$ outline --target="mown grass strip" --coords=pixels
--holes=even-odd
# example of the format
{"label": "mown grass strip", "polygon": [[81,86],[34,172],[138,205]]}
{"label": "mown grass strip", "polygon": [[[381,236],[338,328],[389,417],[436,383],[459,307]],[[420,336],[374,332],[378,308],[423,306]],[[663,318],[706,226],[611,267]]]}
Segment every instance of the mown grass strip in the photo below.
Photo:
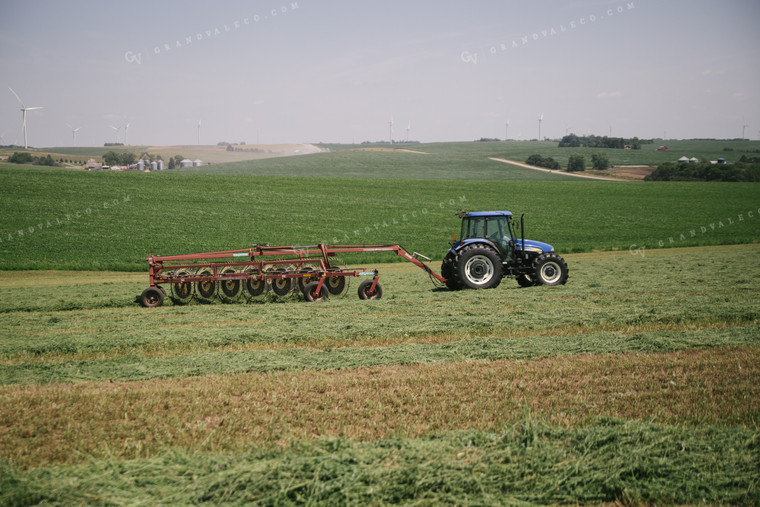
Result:
{"label": "mown grass strip", "polygon": [[0,385],[35,383],[109,381],[126,381],[254,371],[351,369],[385,365],[477,360],[518,359],[585,353],[661,352],[703,347],[742,347],[760,345],[760,324],[752,323],[744,326],[678,331],[646,331],[637,333],[615,332],[599,332],[564,335],[474,338],[444,343],[402,343],[384,347],[354,347],[317,349],[303,348],[214,352],[158,357],[127,355],[111,358],[61,362],[36,362],[0,365]]}
{"label": "mown grass strip", "polygon": [[518,420],[525,408],[554,425],[573,426],[593,424],[600,416],[691,425],[720,424],[757,428],[760,424],[760,348],[720,349],[653,354],[586,354],[527,360],[473,361],[321,371],[256,373],[119,383],[60,384],[5,387],[0,390],[0,456],[22,467],[79,462],[90,456],[124,458],[148,457],[167,449],[183,448],[215,452],[233,452],[252,444],[286,445],[293,440],[343,436],[367,441],[390,435],[415,437],[442,430],[469,429],[495,431]]}
{"label": "mown grass strip", "polygon": [[47,504],[55,505],[90,504],[245,504],[276,505],[305,504],[318,505],[451,504],[464,505],[569,504],[615,503],[620,504],[724,504],[757,505],[760,501],[757,472],[760,468],[759,431],[720,427],[688,428],[640,422],[607,420],[590,427],[572,429],[550,426],[529,416],[499,432],[451,431],[416,439],[393,437],[362,443],[344,438],[299,442],[286,449],[254,447],[231,455],[209,454],[174,450],[150,458],[125,461],[99,458],[80,465],[41,468],[25,472],[0,462],[0,501],[6,505]]}

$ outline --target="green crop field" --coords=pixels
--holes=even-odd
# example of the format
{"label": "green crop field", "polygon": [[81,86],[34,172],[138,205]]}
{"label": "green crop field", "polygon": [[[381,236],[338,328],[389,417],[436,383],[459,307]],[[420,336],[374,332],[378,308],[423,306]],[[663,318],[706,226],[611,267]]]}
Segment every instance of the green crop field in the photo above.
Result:
{"label": "green crop field", "polygon": [[[546,175],[544,180],[433,180],[304,178],[242,175],[109,173],[1,167],[0,207],[4,210],[0,231],[0,269],[99,269],[144,270],[149,252],[162,255],[249,247],[253,243],[288,244],[341,243],[378,244],[396,243],[441,260],[459,223],[452,213],[462,209],[505,209],[526,214],[526,237],[550,242],[560,252],[746,243],[757,242],[760,230],[760,184],[607,182],[586,180],[552,181],[550,174],[522,169],[536,175]],[[380,255],[362,258],[373,261],[393,261]],[[500,168],[512,166],[491,162]]]}
{"label": "green crop field", "polygon": [[[553,142],[408,145],[426,153],[345,150],[333,145],[330,153],[216,165],[182,173],[98,173],[0,164],[0,504],[185,504],[205,502],[243,504],[591,504],[759,504],[760,500],[760,288],[760,184],[611,182],[573,179],[489,161],[489,156],[519,160],[534,152],[561,159]],[[351,265],[379,269],[384,296],[375,302],[358,300],[355,281],[343,296],[310,305],[299,294],[280,299],[269,294],[250,302],[173,305],[144,310],[136,298],[148,284],[146,256],[248,247],[252,243],[398,243],[432,257],[435,270],[459,224],[452,212],[462,210],[506,209],[526,214],[526,237],[550,242],[568,262],[570,276],[566,286],[521,288],[509,278],[494,290],[452,292],[433,285],[424,271],[383,254],[339,259]],[[739,141],[681,141],[668,144],[672,151],[711,159]],[[639,161],[654,164],[662,154],[644,145]]]}

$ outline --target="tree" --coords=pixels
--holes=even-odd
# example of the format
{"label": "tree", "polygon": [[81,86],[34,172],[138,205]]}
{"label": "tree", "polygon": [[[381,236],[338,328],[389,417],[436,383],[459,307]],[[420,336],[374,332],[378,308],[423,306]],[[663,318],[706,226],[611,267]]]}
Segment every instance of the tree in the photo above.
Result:
{"label": "tree", "polygon": [[137,158],[135,154],[131,152],[125,152],[121,154],[120,159],[121,164],[127,166],[131,165],[135,163],[136,163]]}
{"label": "tree", "polygon": [[560,142],[558,147],[580,147],[581,143],[577,135],[571,133],[571,134],[564,136]]}
{"label": "tree", "polygon": [[544,157],[539,154],[533,154],[526,159],[526,164],[551,169],[560,169],[559,163],[550,157]]}
{"label": "tree", "polygon": [[170,158],[169,161],[168,165],[168,169],[176,169],[175,158]]}
{"label": "tree", "polygon": [[33,162],[33,157],[30,153],[26,152],[15,152],[8,158],[8,162],[19,164],[29,164]]}
{"label": "tree", "polygon": [[641,148],[641,142],[639,138],[638,137],[634,137],[632,140],[632,146],[631,146],[633,150],[640,150]]}
{"label": "tree", "polygon": [[608,169],[610,165],[610,161],[607,155],[603,153],[595,153],[591,155],[591,162],[593,169],[599,171],[603,171]]}
{"label": "tree", "polygon": [[111,166],[119,164],[121,158],[119,154],[111,150],[103,155],[103,161],[104,165]]}
{"label": "tree", "polygon": [[570,156],[567,168],[568,172],[576,172],[585,171],[585,158],[583,155],[575,153]]}

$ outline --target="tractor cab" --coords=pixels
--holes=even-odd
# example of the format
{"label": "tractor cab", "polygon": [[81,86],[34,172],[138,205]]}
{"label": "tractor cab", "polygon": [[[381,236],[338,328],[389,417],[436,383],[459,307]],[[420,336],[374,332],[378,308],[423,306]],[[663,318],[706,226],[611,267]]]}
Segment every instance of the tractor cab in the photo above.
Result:
{"label": "tractor cab", "polygon": [[497,247],[502,260],[506,260],[512,258],[514,254],[514,244],[511,223],[512,217],[512,213],[508,211],[495,211],[491,212],[472,212],[461,215],[462,220],[459,244],[478,239],[485,239],[490,241]]}

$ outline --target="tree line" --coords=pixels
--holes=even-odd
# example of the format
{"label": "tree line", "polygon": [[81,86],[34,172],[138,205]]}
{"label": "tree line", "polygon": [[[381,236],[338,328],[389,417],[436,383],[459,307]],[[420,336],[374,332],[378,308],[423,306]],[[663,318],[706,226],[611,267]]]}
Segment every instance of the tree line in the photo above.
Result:
{"label": "tree line", "polygon": [[581,147],[604,148],[623,149],[628,148],[636,150],[642,149],[640,144],[653,143],[653,141],[648,141],[640,140],[637,136],[627,140],[621,137],[615,137],[588,135],[590,136],[578,136],[574,134],[570,134],[563,137],[559,143],[559,147]]}
{"label": "tree line", "polygon": [[705,161],[696,163],[682,162],[668,162],[661,164],[649,175],[645,177],[645,181],[713,181],[736,182],[760,182],[760,157],[747,158],[743,156],[740,161],[732,164],[713,164]]}

